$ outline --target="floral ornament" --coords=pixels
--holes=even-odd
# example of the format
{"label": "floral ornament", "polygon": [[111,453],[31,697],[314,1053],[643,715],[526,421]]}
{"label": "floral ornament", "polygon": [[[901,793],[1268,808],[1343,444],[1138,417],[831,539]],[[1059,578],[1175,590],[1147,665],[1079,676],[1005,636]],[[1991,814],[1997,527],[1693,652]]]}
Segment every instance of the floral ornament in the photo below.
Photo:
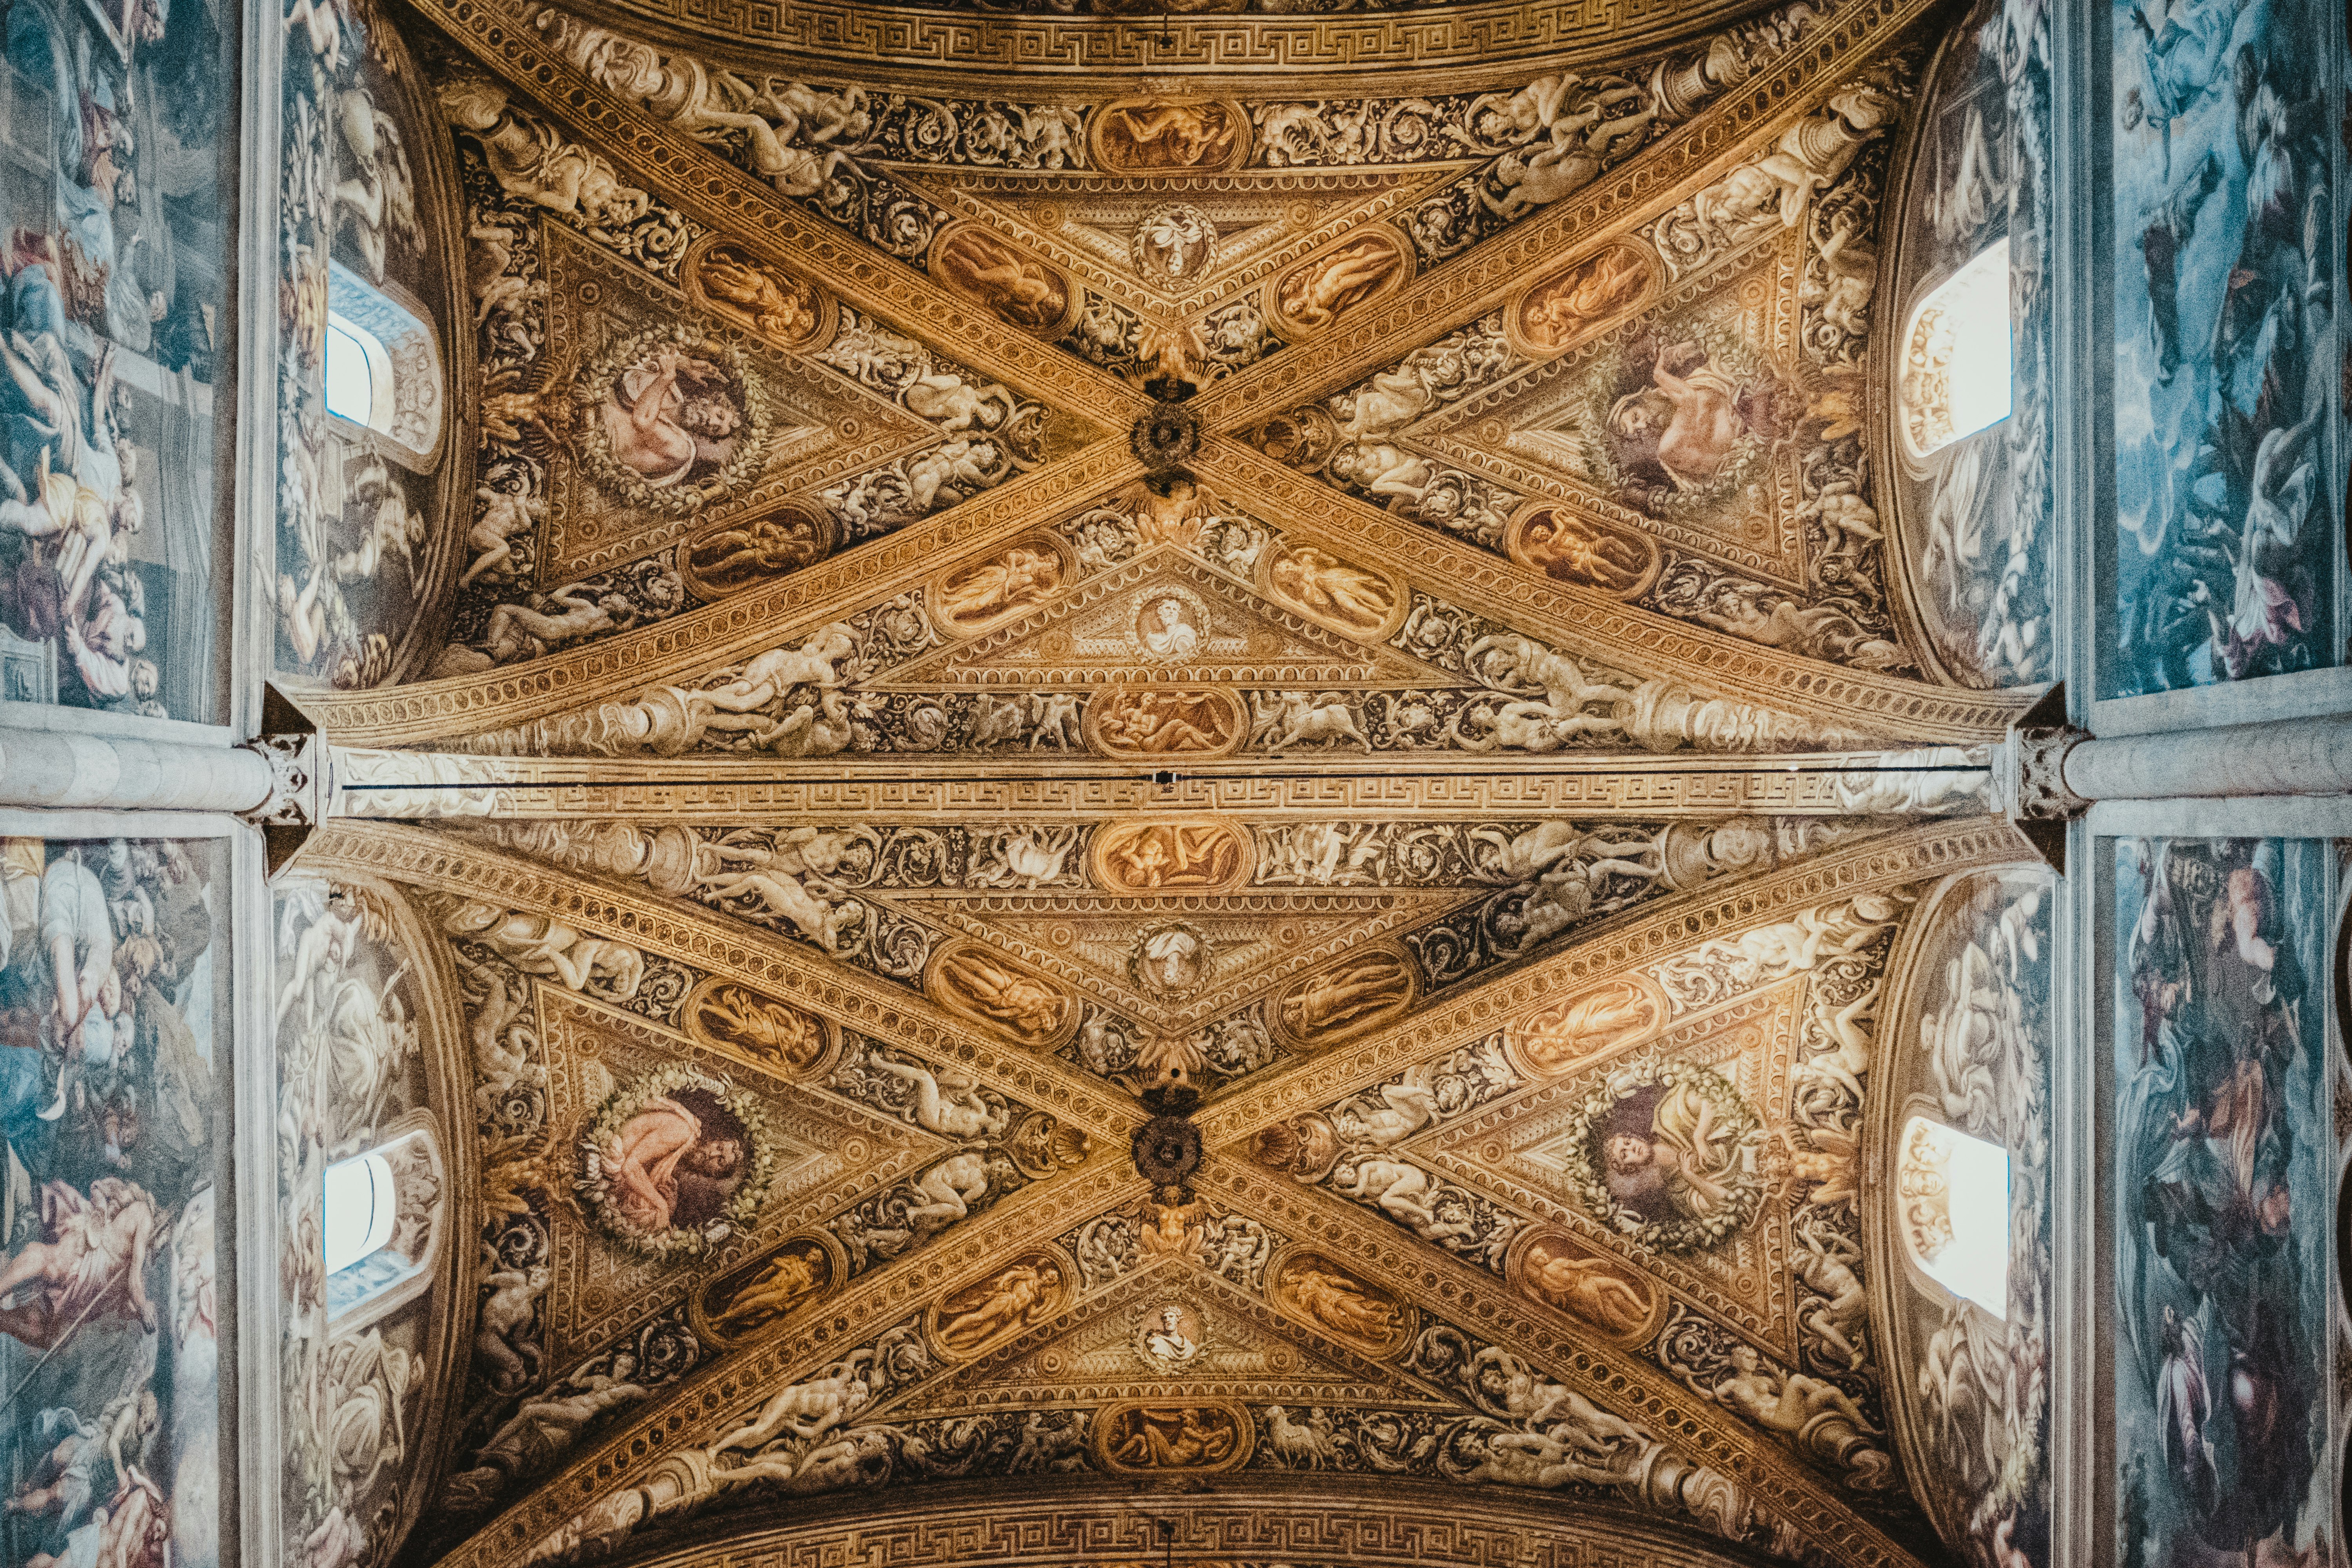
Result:
{"label": "floral ornament", "polygon": [[634,507],[674,516],[688,516],[747,486],[765,464],[774,415],[764,382],[739,346],[698,325],[672,321],[614,340],[584,367],[574,383],[572,438],[583,468],[598,483]]}
{"label": "floral ornament", "polygon": [[685,1064],[673,1064],[637,1079],[607,1098],[580,1139],[582,1170],[574,1187],[606,1234],[640,1254],[663,1260],[695,1258],[751,1223],[769,1194],[778,1163],[761,1109],[751,1093]]}
{"label": "floral ornament", "polygon": [[1712,1247],[1748,1225],[1759,1206],[1765,1184],[1757,1168],[1766,1138],[1761,1121],[1731,1084],[1716,1074],[1690,1064],[1653,1059],[1624,1063],[1582,1101],[1564,1134],[1563,1161],[1568,1179],[1588,1208],[1637,1244],[1662,1253]]}

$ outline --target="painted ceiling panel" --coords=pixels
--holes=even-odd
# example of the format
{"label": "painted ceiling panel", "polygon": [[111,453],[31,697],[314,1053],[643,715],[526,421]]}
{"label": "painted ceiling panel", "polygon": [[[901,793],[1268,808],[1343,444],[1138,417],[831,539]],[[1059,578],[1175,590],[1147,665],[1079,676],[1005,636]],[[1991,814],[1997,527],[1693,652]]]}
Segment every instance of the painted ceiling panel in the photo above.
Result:
{"label": "painted ceiling panel", "polygon": [[[390,889],[431,953],[470,1183],[453,1203],[471,1271],[446,1308],[463,1361],[407,1467],[415,1528],[347,1527],[331,1488],[295,1509],[325,1568],[364,1557],[500,1568],[750,1548],[787,1516],[958,1529],[975,1484],[1011,1517],[1133,1495],[1173,1516],[1200,1488],[1376,1516],[1411,1502],[1445,1541],[1528,1519],[1651,1561],[1924,1564],[1950,1509],[1916,1499],[1872,1291],[1889,1266],[1863,1177],[1885,1002],[1938,879],[2030,858],[1993,797],[1988,752],[2027,698],[1952,685],[1917,635],[1897,498],[1879,479],[1891,398],[1877,265],[1945,17],[1865,2],[1677,16],[1515,64],[1534,14],[1465,5],[1223,19],[1255,38],[1362,38],[1329,68],[1213,50],[1172,73],[1142,63],[1206,22],[850,9],[861,45],[777,49],[804,6],[740,19],[428,0],[318,24],[408,33],[425,107],[411,146],[462,199],[466,353],[436,548],[463,559],[382,669],[336,656],[390,632],[347,615],[286,678],[333,743],[338,818],[301,851],[305,874]],[[907,63],[944,26],[994,48],[998,23],[1024,39],[1067,22],[1068,50],[955,71]],[[1421,77],[1369,76],[1409,16],[1432,28]],[[338,92],[348,66],[298,29],[299,79]],[[1057,1561],[1149,1559],[1099,1521]],[[1120,28],[1135,48],[1099,71],[1064,70]],[[1295,1542],[1215,1560],[1319,1561]]]}

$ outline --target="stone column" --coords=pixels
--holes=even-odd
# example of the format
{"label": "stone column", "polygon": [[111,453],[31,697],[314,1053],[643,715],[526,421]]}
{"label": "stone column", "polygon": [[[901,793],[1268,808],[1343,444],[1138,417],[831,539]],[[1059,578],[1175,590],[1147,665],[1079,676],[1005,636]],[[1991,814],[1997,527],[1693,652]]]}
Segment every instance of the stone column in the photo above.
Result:
{"label": "stone column", "polygon": [[2176,732],[2077,740],[2063,750],[2060,771],[2065,790],[2084,801],[2198,797],[2337,795],[2352,792],[2352,715],[2337,715]]}
{"label": "stone column", "polygon": [[280,788],[272,761],[260,751],[239,746],[194,744],[184,742],[0,727],[0,806],[199,811],[251,813],[267,805]]}

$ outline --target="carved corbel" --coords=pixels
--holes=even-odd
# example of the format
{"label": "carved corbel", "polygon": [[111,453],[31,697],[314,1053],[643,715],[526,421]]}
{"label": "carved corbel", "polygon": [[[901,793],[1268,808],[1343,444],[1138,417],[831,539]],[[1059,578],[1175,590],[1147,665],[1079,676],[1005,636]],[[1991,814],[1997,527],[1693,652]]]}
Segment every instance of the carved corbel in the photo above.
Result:
{"label": "carved corbel", "polygon": [[2063,763],[2074,746],[2090,738],[2088,732],[2067,721],[2063,682],[2054,684],[2011,728],[2005,749],[2010,762],[2007,795],[2010,820],[2034,846],[2047,862],[2063,874],[2065,868],[2064,847],[2067,824],[2088,809],[2090,801],[2075,794],[2065,783]]}
{"label": "carved corbel", "polygon": [[328,746],[313,721],[273,686],[265,686],[261,734],[241,744],[265,760],[270,770],[270,791],[260,803],[237,815],[264,832],[267,873],[273,878],[296,854],[326,815],[330,795]]}

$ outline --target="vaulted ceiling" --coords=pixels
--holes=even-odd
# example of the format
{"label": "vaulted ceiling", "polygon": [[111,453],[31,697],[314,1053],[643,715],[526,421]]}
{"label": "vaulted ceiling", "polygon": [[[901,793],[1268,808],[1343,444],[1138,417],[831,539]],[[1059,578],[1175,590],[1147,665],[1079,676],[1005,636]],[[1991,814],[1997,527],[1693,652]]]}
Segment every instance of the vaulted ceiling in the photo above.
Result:
{"label": "vaulted ceiling", "polygon": [[[295,871],[402,903],[434,951],[404,973],[446,994],[450,1134],[474,1145],[446,1313],[460,1352],[413,1453],[404,1556],[479,1568],[677,1552],[817,1529],[1038,1531],[970,1558],[1148,1558],[1181,1535],[1192,1559],[1480,1555],[1479,1532],[1550,1531],[1668,1561],[1937,1562],[1945,1552],[1906,1474],[1871,1289],[1888,1256],[1864,1122],[1917,910],[1943,879],[2031,858],[1992,803],[1983,755],[2028,697],[1956,685],[1924,635],[1887,487],[1889,353],[1874,291],[1924,80],[1958,13],[1910,3],[1684,7],[1614,31],[1501,5],[1132,17],[796,5],[730,14],[450,2],[352,18],[364,50],[289,35],[320,98],[372,87],[466,270],[395,254],[451,367],[449,456],[410,500],[434,525],[404,595],[350,582],[323,637],[281,637],[281,676],[335,744],[335,813]],[[1265,1531],[1348,1510],[1360,1538]]]}

